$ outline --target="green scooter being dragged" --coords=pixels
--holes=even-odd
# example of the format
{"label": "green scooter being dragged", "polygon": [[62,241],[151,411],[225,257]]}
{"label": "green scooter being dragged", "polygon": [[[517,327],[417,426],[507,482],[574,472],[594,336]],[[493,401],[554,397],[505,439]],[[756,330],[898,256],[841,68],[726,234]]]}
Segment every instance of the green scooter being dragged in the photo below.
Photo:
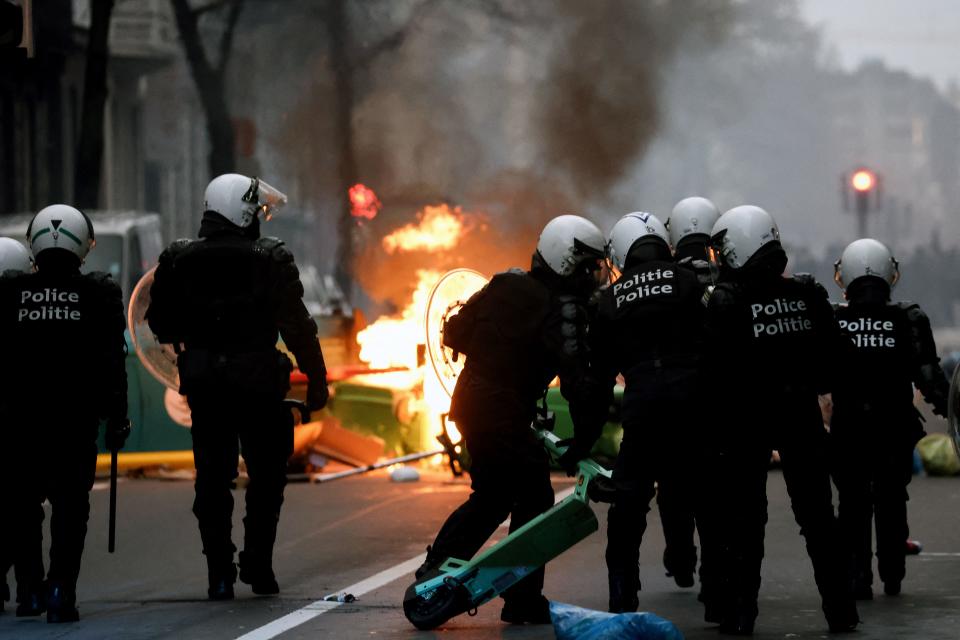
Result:
{"label": "green scooter being dragged", "polygon": [[[406,618],[420,630],[434,629],[455,616],[475,609],[498,596],[526,576],[598,530],[598,520],[589,505],[590,500],[607,502],[611,488],[608,482],[611,472],[588,458],[579,461],[575,489],[572,494],[506,537],[471,560],[448,558],[441,565],[406,590],[403,605]],[[531,427],[550,454],[557,458],[565,452],[567,443],[552,432],[553,415],[540,413]]]}

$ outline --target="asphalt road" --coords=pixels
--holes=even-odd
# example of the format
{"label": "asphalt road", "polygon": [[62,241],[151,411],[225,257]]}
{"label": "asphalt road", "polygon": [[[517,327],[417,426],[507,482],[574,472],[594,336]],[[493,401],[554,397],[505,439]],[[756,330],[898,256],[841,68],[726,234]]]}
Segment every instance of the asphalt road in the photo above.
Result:
{"label": "asphalt road", "polygon": [[[121,483],[118,552],[110,556],[106,551],[107,491],[96,489],[79,590],[81,622],[70,625],[47,625],[43,618],[15,619],[10,603],[0,618],[0,638],[234,639],[249,634],[247,640],[272,638],[553,638],[550,627],[510,627],[499,622],[500,601],[485,604],[475,617],[459,616],[434,633],[417,632],[404,618],[400,604],[413,566],[447,513],[468,495],[467,485],[440,475],[427,475],[417,483],[394,484],[383,473],[321,485],[294,484],[288,487],[276,554],[276,567],[283,594],[272,598],[253,597],[246,585],[238,584],[236,601],[217,603],[205,601],[206,574],[191,506],[192,482],[130,479]],[[924,554],[910,558],[902,597],[883,597],[881,584],[874,585],[877,598],[859,608],[865,623],[854,637],[862,639],[960,638],[960,478],[914,478],[910,508],[912,536],[924,542]],[[770,519],[756,639],[828,637],[803,545],[792,517],[780,472],[772,471],[769,479]],[[655,509],[642,550],[641,608],[673,620],[689,639],[719,637],[715,627],[703,623],[695,589],[680,590],[663,573],[660,562],[664,543]],[[546,594],[552,599],[604,611],[608,592],[603,561],[605,506],[597,506],[601,530],[548,566]],[[349,587],[360,596],[356,602],[343,605],[314,603]],[[570,486],[566,477],[556,476],[557,490]],[[277,619],[289,630],[275,636]]]}

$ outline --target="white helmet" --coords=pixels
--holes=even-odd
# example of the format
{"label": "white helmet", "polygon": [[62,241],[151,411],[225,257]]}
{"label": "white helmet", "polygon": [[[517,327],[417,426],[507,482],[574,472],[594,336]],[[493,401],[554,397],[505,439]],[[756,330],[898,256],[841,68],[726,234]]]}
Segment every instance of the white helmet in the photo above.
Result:
{"label": "white helmet", "polygon": [[632,246],[639,240],[646,237],[655,237],[660,239],[669,247],[669,237],[665,225],[653,214],[645,212],[633,212],[621,217],[610,231],[608,250],[610,260],[619,271],[623,271],[628,254]]}
{"label": "white helmet", "polygon": [[835,270],[834,280],[841,289],[846,289],[855,280],[863,276],[875,276],[884,280],[892,287],[896,284],[900,276],[898,263],[886,246],[877,240],[866,238],[854,241],[845,248],[840,259],[834,264]]}
{"label": "white helmet", "polygon": [[70,251],[83,261],[95,242],[93,225],[87,216],[72,206],[61,204],[55,204],[44,208],[36,214],[27,229],[27,237],[34,259],[44,250],[52,248],[60,248]]}
{"label": "white helmet", "polygon": [[742,205],[729,210],[719,217],[711,232],[711,242],[720,255],[723,264],[733,269],[742,268],[753,255],[762,247],[772,242],[779,242],[780,236],[776,223],[770,214],[762,208],[751,205]]}
{"label": "white helmet", "polygon": [[204,200],[205,210],[218,213],[237,226],[244,228],[250,226],[260,213],[264,220],[269,220],[275,212],[287,202],[287,196],[257,177],[252,178],[238,174],[222,174],[210,181],[205,191]]}
{"label": "white helmet", "polygon": [[4,237],[0,237],[0,273],[7,271],[32,272],[33,266],[32,260],[29,252],[22,243],[12,238]]}
{"label": "white helmet", "polygon": [[665,225],[669,230],[671,243],[675,248],[683,238],[695,234],[709,235],[720,214],[719,210],[713,202],[703,197],[688,197],[678,202],[673,209]]}
{"label": "white helmet", "polygon": [[548,222],[541,233],[537,245],[537,252],[549,268],[559,275],[566,276],[574,272],[578,265],[586,259],[602,259],[605,251],[605,241],[602,233],[595,224],[585,218],[574,215],[561,215]]}

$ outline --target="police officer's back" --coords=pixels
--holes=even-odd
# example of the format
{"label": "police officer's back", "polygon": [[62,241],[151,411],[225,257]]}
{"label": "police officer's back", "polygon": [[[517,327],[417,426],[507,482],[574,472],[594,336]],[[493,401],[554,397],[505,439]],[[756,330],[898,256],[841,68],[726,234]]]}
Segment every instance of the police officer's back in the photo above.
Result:
{"label": "police officer's back", "polygon": [[694,519],[693,470],[680,461],[693,458],[690,443],[695,441],[697,384],[704,319],[702,288],[693,270],[673,262],[666,228],[654,215],[638,211],[622,217],[612,229],[608,245],[611,263],[621,274],[601,295],[596,321],[591,325],[592,365],[609,389],[619,372],[625,379],[622,413],[624,433],[612,478],[618,490],[608,515],[607,561],[611,612],[635,611],[639,604],[639,548],[646,526],[646,515],[656,484],[666,544],[663,562],[680,587],[693,586],[697,552],[693,542]]}
{"label": "police officer's back", "polygon": [[[96,467],[98,421],[106,418],[108,447],[119,450],[128,433],[125,360],[124,318],[121,288],[105,273],[81,274],[80,265],[95,242],[93,225],[85,215],[69,205],[52,205],[37,213],[26,232],[35,258],[36,272],[5,276],[1,285],[5,352],[16,365],[16,375],[5,375],[4,390],[9,396],[6,418],[14,425],[11,463],[15,470],[14,513],[18,590],[24,615],[42,613],[44,590],[49,623],[77,621],[76,587],[89,513],[89,495]],[[50,563],[45,590],[42,565],[37,556],[43,513],[40,506],[46,498],[52,504]],[[37,465],[37,455],[45,456],[45,465]]]}
{"label": "police officer's back", "polygon": [[722,502],[726,517],[724,574],[730,585],[720,630],[735,633],[751,633],[756,616],[766,514],[765,476],[771,449],[779,449],[794,514],[806,541],[827,622],[833,631],[852,630],[859,620],[844,572],[830,484],[826,434],[821,421],[817,395],[831,391],[835,357],[842,339],[824,290],[810,277],[783,278],[786,260],[775,221],[765,210],[752,206],[741,206],[724,213],[713,228],[714,245],[722,260],[721,281],[711,295],[707,314],[708,348],[705,366],[722,370],[713,386],[711,407],[716,417],[717,445],[722,451],[722,484],[716,499]]}
{"label": "police officer's back", "polygon": [[207,559],[210,599],[233,598],[235,548],[231,539],[231,484],[237,473],[237,454],[242,451],[250,479],[246,495],[244,546],[239,558],[241,580],[250,584],[256,594],[271,594],[279,591],[272,567],[272,555],[285,482],[286,462],[292,451],[292,415],[281,403],[290,386],[291,361],[275,347],[279,336],[296,358],[298,366],[308,377],[307,401],[312,410],[322,408],[327,400],[326,373],[315,326],[302,301],[303,290],[292,255],[278,239],[259,237],[260,216],[269,217],[287,198],[261,180],[229,173],[212,180],[205,193],[205,209],[197,241],[176,241],[162,254],[155,274],[147,320],[160,341],[182,347],[178,360],[181,390],[192,410],[192,433],[197,474],[195,510]]}
{"label": "police officer's back", "polygon": [[905,547],[908,534],[906,489],[911,477],[913,448],[924,432],[913,399],[914,384],[940,415],[946,415],[948,386],[938,359],[929,321],[917,304],[891,302],[891,290],[899,278],[899,267],[888,249],[875,239],[860,239],[847,246],[836,266],[836,280],[848,301],[835,309],[841,327],[852,340],[840,359],[838,380],[833,393],[833,416],[830,435],[836,455],[835,476],[840,493],[840,520],[854,556],[853,586],[858,599],[872,599],[872,566],[871,523],[875,513],[878,567],[886,595],[898,595],[905,572]]}

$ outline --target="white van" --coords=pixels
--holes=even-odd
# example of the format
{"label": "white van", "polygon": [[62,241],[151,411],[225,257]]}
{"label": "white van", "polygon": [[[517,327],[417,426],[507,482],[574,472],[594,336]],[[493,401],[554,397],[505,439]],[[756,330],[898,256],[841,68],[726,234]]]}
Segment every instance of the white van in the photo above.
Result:
{"label": "white van", "polygon": [[[125,307],[129,300],[131,292],[144,273],[155,265],[163,248],[161,233],[160,218],[158,214],[136,211],[86,211],[94,225],[96,245],[88,255],[82,267],[83,272],[100,271],[109,273],[122,288]],[[16,214],[0,217],[0,235],[13,238],[27,245],[26,230],[34,214]]]}

